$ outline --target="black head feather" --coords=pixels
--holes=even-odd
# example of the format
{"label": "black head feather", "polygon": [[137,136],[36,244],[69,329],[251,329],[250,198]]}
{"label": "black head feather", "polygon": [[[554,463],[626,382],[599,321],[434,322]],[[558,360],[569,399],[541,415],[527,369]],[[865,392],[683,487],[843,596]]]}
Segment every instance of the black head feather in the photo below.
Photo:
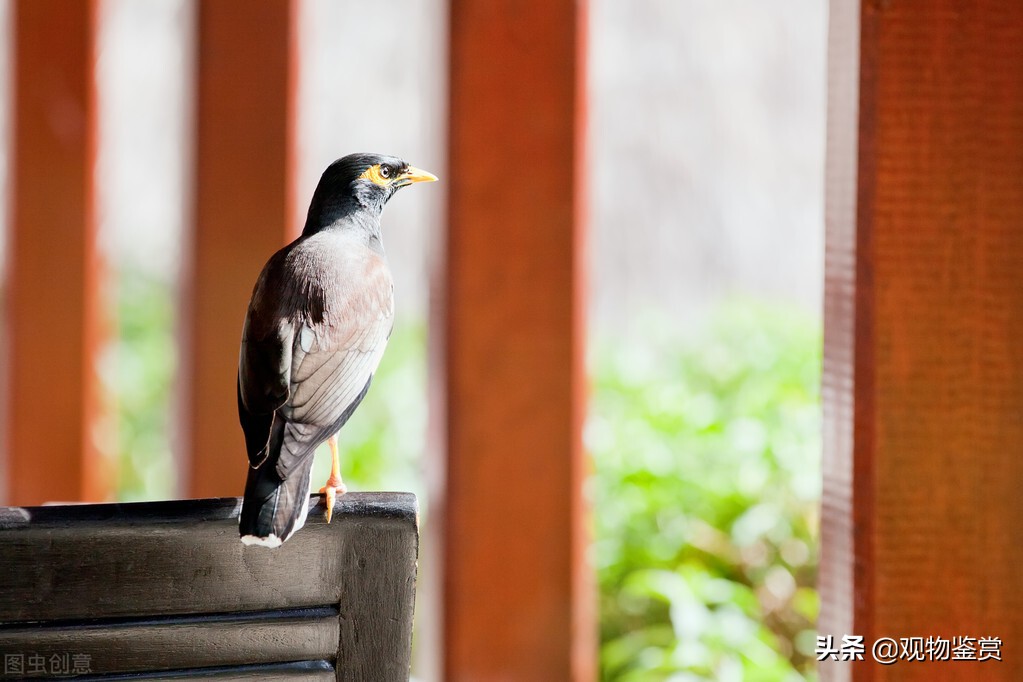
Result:
{"label": "black head feather", "polygon": [[358,153],[348,155],[333,162],[323,173],[312,197],[303,234],[311,234],[356,214],[365,213],[369,217],[378,218],[383,208],[396,191],[405,184],[392,181],[409,168],[409,164],[400,158],[379,154]]}

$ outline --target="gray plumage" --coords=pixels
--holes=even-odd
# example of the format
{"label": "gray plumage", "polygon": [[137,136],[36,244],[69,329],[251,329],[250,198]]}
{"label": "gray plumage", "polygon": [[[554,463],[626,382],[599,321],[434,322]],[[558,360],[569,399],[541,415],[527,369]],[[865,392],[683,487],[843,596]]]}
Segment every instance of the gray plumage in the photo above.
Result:
{"label": "gray plumage", "polygon": [[[239,415],[246,442],[249,470],[239,528],[245,542],[277,546],[301,527],[306,519],[314,449],[343,426],[368,391],[391,331],[394,311],[393,284],[382,246],[379,217],[384,205],[398,188],[419,180],[401,181],[402,174],[421,173],[423,179],[436,179],[395,158],[372,155],[353,155],[337,161],[326,170],[314,194],[303,235],[270,258],[256,282],[243,328],[237,384]],[[386,176],[366,175],[382,163]]]}

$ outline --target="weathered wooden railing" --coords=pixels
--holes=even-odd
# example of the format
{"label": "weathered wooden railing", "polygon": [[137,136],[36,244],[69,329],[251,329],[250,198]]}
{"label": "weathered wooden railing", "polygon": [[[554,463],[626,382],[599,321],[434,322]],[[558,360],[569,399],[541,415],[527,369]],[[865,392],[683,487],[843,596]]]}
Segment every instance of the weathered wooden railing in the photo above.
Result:
{"label": "weathered wooden railing", "polygon": [[148,673],[146,679],[217,678],[232,679],[290,679],[399,682],[408,679],[418,544],[416,497],[406,493],[351,493],[338,498],[332,523],[324,523],[322,498],[316,496],[305,527],[280,548],[247,547],[238,540],[237,523],[240,500],[234,498],[145,503],[0,508],[0,679]]}

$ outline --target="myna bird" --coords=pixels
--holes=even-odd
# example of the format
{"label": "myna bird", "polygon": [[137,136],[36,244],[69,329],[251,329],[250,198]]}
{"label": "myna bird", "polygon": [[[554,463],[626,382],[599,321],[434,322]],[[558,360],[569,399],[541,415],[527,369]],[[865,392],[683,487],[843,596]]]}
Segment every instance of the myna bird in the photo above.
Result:
{"label": "myna bird", "polygon": [[332,461],[331,475],[320,493],[325,493],[328,523],[336,494],[345,492],[338,461],[337,434],[367,393],[393,326],[393,286],[382,243],[380,217],[385,205],[398,189],[419,182],[431,182],[438,178],[395,157],[356,153],[335,161],[324,172],[313,195],[302,235],[269,258],[255,285],[243,327],[237,385],[239,417],[244,433],[249,464],[240,521],[242,543],[277,547],[304,525],[308,511],[311,472],[316,446],[329,439]]}

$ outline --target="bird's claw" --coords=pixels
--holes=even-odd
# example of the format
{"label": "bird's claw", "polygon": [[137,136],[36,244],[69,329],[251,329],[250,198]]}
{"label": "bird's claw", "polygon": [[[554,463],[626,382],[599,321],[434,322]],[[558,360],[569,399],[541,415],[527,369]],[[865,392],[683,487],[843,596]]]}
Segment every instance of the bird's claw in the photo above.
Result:
{"label": "bird's claw", "polygon": [[338,478],[331,477],[327,482],[325,486],[320,489],[318,493],[325,494],[325,505],[326,509],[325,513],[327,524],[331,522],[333,510],[337,494],[346,494],[347,489],[342,480]]}

